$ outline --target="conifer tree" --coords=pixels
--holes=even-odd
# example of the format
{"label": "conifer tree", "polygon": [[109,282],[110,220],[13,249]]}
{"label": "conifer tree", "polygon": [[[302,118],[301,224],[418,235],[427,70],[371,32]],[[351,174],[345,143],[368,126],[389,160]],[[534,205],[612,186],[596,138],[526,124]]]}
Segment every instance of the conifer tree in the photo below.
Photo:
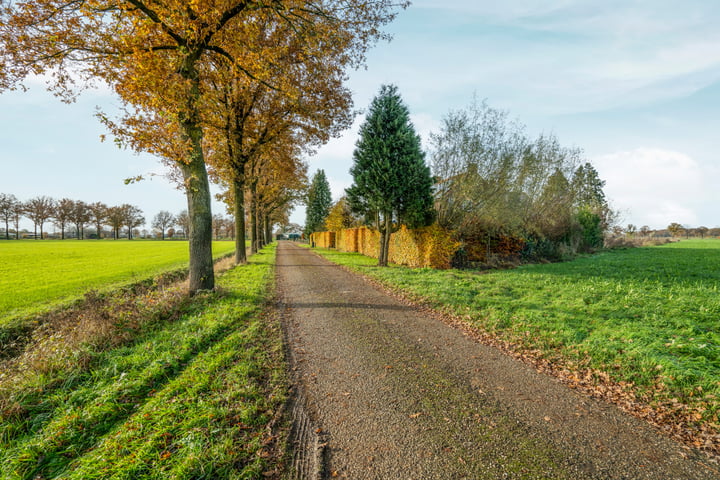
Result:
{"label": "conifer tree", "polygon": [[347,191],[348,202],[354,212],[363,216],[368,223],[374,223],[381,234],[381,242],[378,266],[387,266],[390,235],[403,224],[411,228],[430,224],[434,218],[432,188],[433,182],[421,148],[421,141],[410,120],[408,107],[403,102],[395,85],[383,85],[371,105],[366,119],[360,128],[360,136],[353,154],[354,164],[350,171],[355,182]]}
{"label": "conifer tree", "polygon": [[307,197],[307,203],[305,232],[307,236],[315,232],[324,230],[324,222],[329,213],[332,203],[330,187],[327,179],[324,170],[320,169],[314,175],[312,181]]}

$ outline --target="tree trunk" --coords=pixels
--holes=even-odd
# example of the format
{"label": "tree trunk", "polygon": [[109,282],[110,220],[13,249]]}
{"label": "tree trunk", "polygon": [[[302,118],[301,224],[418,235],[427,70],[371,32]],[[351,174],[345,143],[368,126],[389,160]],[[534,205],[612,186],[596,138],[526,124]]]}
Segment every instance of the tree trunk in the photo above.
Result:
{"label": "tree trunk", "polygon": [[[190,220],[189,231],[189,290],[191,294],[201,290],[210,290],[214,288],[214,277],[212,255],[212,226],[211,199],[208,178],[201,150],[194,152],[192,161],[188,164],[182,164],[181,166],[185,182],[187,186],[186,193],[188,204],[188,212]],[[195,148],[200,149],[199,143]]]}
{"label": "tree trunk", "polygon": [[234,197],[235,236],[235,265],[247,264],[246,241],[245,231],[246,227],[245,220],[244,183],[242,180],[235,178],[232,185]]}
{"label": "tree trunk", "polygon": [[183,176],[188,204],[188,214],[190,222],[189,243],[189,293],[193,294],[200,290],[210,290],[214,288],[214,275],[212,253],[212,228],[211,197],[207,172],[202,147],[203,134],[198,109],[200,98],[200,90],[198,74],[195,64],[201,52],[194,52],[185,58],[179,72],[191,85],[184,111],[180,118],[180,122],[184,137],[189,140],[192,147],[187,162],[181,162],[180,166]]}
{"label": "tree trunk", "polygon": [[258,250],[262,249],[266,245],[265,232],[265,227],[264,229],[265,221],[265,216],[264,212],[260,211],[258,215],[258,220],[257,218],[258,223],[257,227],[258,235]]}
{"label": "tree trunk", "polygon": [[383,216],[384,217],[380,231],[381,232],[379,257],[378,262],[378,266],[388,266],[388,256],[389,242],[391,233],[392,223],[392,219],[391,215],[385,212]]}
{"label": "tree trunk", "polygon": [[252,182],[250,186],[250,196],[251,200],[250,217],[250,222],[251,230],[250,234],[251,240],[251,246],[250,248],[251,254],[256,254],[258,250],[257,235],[258,237],[257,220],[257,212],[256,189],[256,183]]}
{"label": "tree trunk", "polygon": [[269,215],[265,215],[265,235],[266,243],[270,243],[273,241],[272,236],[272,232],[271,225],[269,217]]}

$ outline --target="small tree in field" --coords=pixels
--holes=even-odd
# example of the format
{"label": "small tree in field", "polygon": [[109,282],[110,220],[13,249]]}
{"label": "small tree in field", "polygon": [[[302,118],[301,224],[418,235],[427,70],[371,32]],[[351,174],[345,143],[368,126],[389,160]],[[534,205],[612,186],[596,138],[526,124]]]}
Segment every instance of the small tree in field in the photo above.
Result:
{"label": "small tree in field", "polygon": [[106,220],[108,224],[112,229],[113,233],[113,237],[116,241],[120,236],[120,230],[123,225],[124,219],[124,213],[122,208],[118,206],[115,206],[107,208],[105,216]]}
{"label": "small tree in field", "polygon": [[673,237],[679,236],[680,232],[683,231],[683,226],[676,222],[672,222],[667,228],[668,232],[669,231]]}
{"label": "small tree in field", "polygon": [[75,200],[70,219],[75,226],[77,238],[81,240],[84,239],[84,229],[86,224],[90,222],[91,216],[88,205],[82,201],[76,201]]}
{"label": "small tree in field", "polygon": [[25,213],[28,218],[34,222],[34,231],[35,239],[38,238],[37,233],[38,225],[40,229],[40,238],[43,239],[43,226],[46,221],[51,218],[54,212],[54,207],[55,203],[53,199],[45,196],[38,196],[25,203],[24,208]]}
{"label": "small tree in field", "polygon": [[13,219],[16,210],[19,203],[17,199],[14,195],[10,194],[4,194],[0,193],[0,218],[4,221],[5,225],[5,235],[6,239],[10,239],[9,232],[9,224]]}
{"label": "small tree in field", "polygon": [[352,210],[365,218],[367,223],[374,223],[382,235],[378,266],[387,266],[390,235],[403,224],[411,228],[429,224],[434,219],[432,188],[433,182],[421,148],[421,142],[409,118],[409,111],[400,97],[397,87],[384,85],[372,103],[365,121],[360,128],[360,136],[353,154],[354,163],[350,171],[355,182],[347,191],[347,198]]}
{"label": "small tree in field", "polygon": [[95,202],[87,205],[88,211],[88,221],[92,223],[95,227],[97,231],[97,238],[100,239],[102,238],[102,226],[106,221],[108,217],[108,206],[101,202]]}
{"label": "small tree in field", "polygon": [[65,233],[66,225],[71,222],[72,213],[75,206],[75,201],[68,198],[63,198],[55,203],[52,216],[55,224],[61,231],[61,239],[65,240]]}
{"label": "small tree in field", "polygon": [[145,223],[145,219],[140,208],[136,206],[128,204],[124,204],[120,206],[123,218],[123,224],[128,228],[128,240],[132,240],[136,228],[144,224]]}
{"label": "small tree in field", "polygon": [[170,212],[162,210],[154,218],[151,226],[161,232],[161,239],[164,240],[165,238],[165,231],[169,228],[175,225],[176,220],[174,216]]}

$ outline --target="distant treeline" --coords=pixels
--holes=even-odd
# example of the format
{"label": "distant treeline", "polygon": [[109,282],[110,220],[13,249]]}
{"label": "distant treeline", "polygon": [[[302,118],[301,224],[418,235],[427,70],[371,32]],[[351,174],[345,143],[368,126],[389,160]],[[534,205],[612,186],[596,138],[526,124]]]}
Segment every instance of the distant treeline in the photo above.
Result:
{"label": "distant treeline", "polygon": [[[130,204],[124,204],[117,206],[109,206],[101,202],[90,203],[66,198],[58,200],[45,196],[38,196],[26,201],[21,201],[11,194],[0,193],[0,222],[4,222],[4,230],[0,227],[1,237],[7,239],[34,238],[38,239],[47,238],[46,225],[50,223],[60,230],[53,238],[75,238],[79,239],[92,238],[128,238],[152,236],[162,238],[179,237],[186,238],[190,223],[187,211],[183,210],[176,215],[164,210],[154,216],[150,225],[152,230],[145,229],[146,219],[141,208]],[[216,238],[234,236],[234,221],[216,214],[213,218],[213,231]],[[23,218],[33,222],[34,228],[33,232],[20,230],[20,223]]]}

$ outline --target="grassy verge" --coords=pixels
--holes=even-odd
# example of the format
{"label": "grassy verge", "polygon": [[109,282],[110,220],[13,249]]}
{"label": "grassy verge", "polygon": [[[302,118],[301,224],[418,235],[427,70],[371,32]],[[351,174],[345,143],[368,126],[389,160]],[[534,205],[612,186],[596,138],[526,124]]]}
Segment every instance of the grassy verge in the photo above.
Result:
{"label": "grassy verge", "polygon": [[198,295],[182,305],[182,315],[172,321],[159,319],[140,327],[133,339],[120,346],[94,352],[88,367],[51,370],[35,377],[20,388],[7,390],[0,431],[0,479],[64,478],[72,479],[113,478],[259,478],[274,468],[269,459],[274,440],[270,426],[284,402],[287,388],[278,326],[264,317],[263,305],[268,295],[274,261],[274,245],[251,257],[249,265],[233,268],[218,279],[219,292]]}
{"label": "grassy verge", "polygon": [[[89,288],[107,290],[176,269],[186,268],[188,260],[188,242],[163,241],[112,241],[44,240],[40,241],[5,241],[0,246],[0,325],[15,318],[24,317],[51,309],[81,297]],[[234,241],[216,241],[212,243],[215,258],[228,254],[234,250]]]}
{"label": "grassy verge", "polygon": [[326,257],[426,303],[504,342],[511,343],[516,351],[553,364],[571,383],[624,402],[629,409],[698,446],[717,451],[720,432],[720,331],[717,320],[720,316],[720,240],[684,241],[657,247],[612,251],[566,263],[524,266],[513,270],[481,274],[471,271],[412,269],[403,267],[377,268],[376,260],[359,255],[317,249]]}

